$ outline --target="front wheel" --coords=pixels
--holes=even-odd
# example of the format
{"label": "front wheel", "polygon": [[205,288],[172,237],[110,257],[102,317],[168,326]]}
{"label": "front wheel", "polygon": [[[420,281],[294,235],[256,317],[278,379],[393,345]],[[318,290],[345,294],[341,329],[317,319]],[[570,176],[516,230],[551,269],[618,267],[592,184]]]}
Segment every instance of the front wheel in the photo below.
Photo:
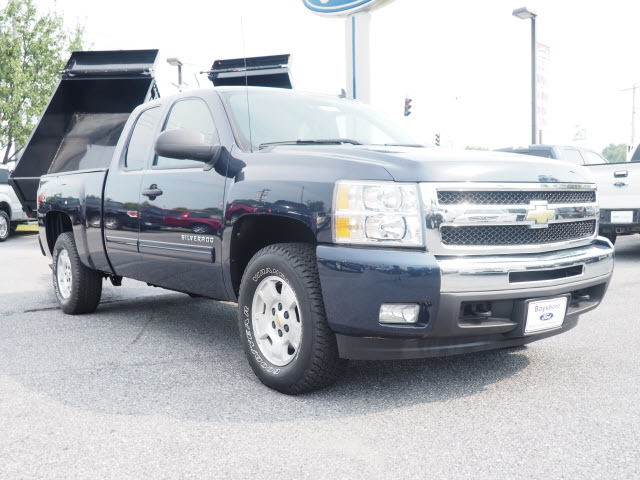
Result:
{"label": "front wheel", "polygon": [[58,303],[63,311],[68,314],[75,314],[90,313],[95,311],[100,301],[102,289],[102,275],[98,272],[87,267],[80,260],[72,233],[62,233],[57,239],[53,251],[53,283]]}
{"label": "front wheel", "polygon": [[287,394],[297,394],[319,389],[334,383],[345,369],[347,361],[339,358],[336,339],[327,323],[319,280],[314,246],[305,244],[289,243],[271,245],[260,250],[251,260],[244,273],[241,283],[239,301],[239,328],[246,355],[253,370],[260,380],[269,387]]}

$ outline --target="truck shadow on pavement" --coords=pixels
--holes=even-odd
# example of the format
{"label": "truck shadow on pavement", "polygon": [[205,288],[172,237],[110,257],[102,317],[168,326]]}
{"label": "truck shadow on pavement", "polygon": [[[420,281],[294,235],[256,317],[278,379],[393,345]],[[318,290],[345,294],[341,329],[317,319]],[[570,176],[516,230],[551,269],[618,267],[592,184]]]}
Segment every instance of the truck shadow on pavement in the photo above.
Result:
{"label": "truck shadow on pavement", "polygon": [[[530,363],[524,348],[480,353],[436,359],[385,362],[351,361],[347,374],[335,385],[325,390],[295,397],[279,394],[262,385],[253,374],[244,356],[239,339],[235,306],[173,293],[155,295],[156,290],[143,289],[147,295],[133,298],[135,291],[109,288],[97,313],[70,317],[50,305],[31,305],[0,320],[0,373],[7,375],[34,393],[76,409],[118,415],[161,415],[173,418],[212,422],[285,421],[358,416],[412,405],[446,401],[478,394],[523,370]],[[0,295],[0,306],[11,301],[6,295]]]}

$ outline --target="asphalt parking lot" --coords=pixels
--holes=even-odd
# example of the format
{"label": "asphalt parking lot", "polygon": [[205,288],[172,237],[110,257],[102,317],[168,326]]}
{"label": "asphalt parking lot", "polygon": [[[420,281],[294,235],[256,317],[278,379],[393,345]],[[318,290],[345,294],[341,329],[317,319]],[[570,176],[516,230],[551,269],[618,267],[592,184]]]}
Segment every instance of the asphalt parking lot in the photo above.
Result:
{"label": "asphalt parking lot", "polygon": [[0,478],[114,478],[375,478],[526,478],[555,479],[640,478],[640,324],[639,320],[640,236],[618,239],[616,271],[603,306],[583,317],[576,329],[520,349],[428,360],[396,362],[352,362],[346,377],[327,390],[299,397],[284,396],[262,386],[248,367],[238,341],[235,306],[164,291],[126,280],[120,288],[105,286],[102,305],[93,315],[67,316],[58,310],[51,286],[50,271],[33,235],[19,235],[0,245]]}

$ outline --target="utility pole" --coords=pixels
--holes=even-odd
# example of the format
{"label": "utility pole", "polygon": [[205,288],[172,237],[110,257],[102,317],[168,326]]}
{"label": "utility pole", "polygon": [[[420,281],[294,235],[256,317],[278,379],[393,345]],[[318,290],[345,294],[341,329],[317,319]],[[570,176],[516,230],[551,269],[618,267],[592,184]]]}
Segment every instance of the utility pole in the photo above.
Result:
{"label": "utility pole", "polygon": [[636,91],[640,86],[634,84],[632,88],[625,89],[621,91],[632,91],[632,105],[631,128],[631,143],[628,148],[633,148],[635,145],[635,127],[636,105],[635,101],[636,97]]}

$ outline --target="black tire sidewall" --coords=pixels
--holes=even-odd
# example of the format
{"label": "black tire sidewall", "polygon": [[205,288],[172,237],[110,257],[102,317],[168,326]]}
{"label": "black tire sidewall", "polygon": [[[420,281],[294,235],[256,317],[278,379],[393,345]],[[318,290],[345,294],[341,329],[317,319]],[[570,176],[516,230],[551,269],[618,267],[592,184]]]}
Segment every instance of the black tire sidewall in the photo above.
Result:
{"label": "black tire sidewall", "polygon": [[[305,286],[294,269],[281,257],[273,252],[269,252],[252,261],[245,272],[246,278],[241,287],[239,302],[239,323],[241,339],[249,362],[256,375],[269,386],[276,389],[286,389],[302,377],[310,362],[315,324],[314,313],[311,309],[311,303],[308,297]],[[283,280],[294,290],[298,303],[298,309],[301,316],[302,338],[301,345],[293,360],[285,366],[277,366],[268,361],[262,354],[255,340],[251,319],[253,298],[256,290],[261,281],[268,276],[278,276]]]}

